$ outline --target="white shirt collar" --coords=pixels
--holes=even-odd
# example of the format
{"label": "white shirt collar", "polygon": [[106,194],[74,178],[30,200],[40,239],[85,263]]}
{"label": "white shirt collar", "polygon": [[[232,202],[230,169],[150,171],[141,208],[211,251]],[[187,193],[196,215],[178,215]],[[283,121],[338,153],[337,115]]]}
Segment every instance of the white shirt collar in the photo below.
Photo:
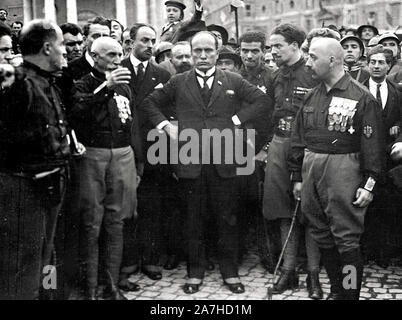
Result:
{"label": "white shirt collar", "polygon": [[215,73],[216,69],[216,67],[214,66],[205,73],[199,70],[200,69],[195,69],[197,74],[198,74],[203,77],[205,76],[209,76],[208,77]]}
{"label": "white shirt collar", "polygon": [[386,85],[386,77],[383,81],[383,82],[380,83],[376,82],[370,77],[369,80],[369,85],[371,86],[375,86],[376,88],[378,84],[381,84],[381,86],[385,83]]}
{"label": "white shirt collar", "polygon": [[93,66],[94,68],[94,64],[95,64],[93,59],[89,53],[88,50],[85,53],[85,58],[92,68]]}
{"label": "white shirt collar", "polygon": [[132,54],[130,56],[130,60],[136,71],[137,69],[139,64],[142,63],[144,67],[144,71],[146,69],[149,61],[148,60],[146,61],[141,61]]}

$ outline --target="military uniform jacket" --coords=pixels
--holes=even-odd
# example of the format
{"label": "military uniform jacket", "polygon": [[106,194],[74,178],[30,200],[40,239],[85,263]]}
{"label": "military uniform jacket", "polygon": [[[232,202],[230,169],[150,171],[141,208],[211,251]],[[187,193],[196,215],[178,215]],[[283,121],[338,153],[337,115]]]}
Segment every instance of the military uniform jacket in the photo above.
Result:
{"label": "military uniform jacket", "polygon": [[[302,107],[305,95],[314,87],[317,85],[317,81],[312,78],[311,72],[307,70],[305,64],[306,62],[302,57],[299,61],[291,66],[281,66],[274,74],[274,90],[275,106],[272,123],[273,129],[270,131],[276,134],[282,136],[286,130],[284,123],[288,119],[291,124],[294,120],[298,111]],[[268,141],[272,141],[272,134],[268,140]]]}
{"label": "military uniform jacket", "polygon": [[[202,129],[216,129],[220,130],[229,129],[233,137],[235,127],[232,121],[232,116],[237,115],[241,123],[245,122],[258,117],[265,112],[266,107],[264,93],[237,74],[217,69],[211,91],[211,95],[207,106],[203,101],[195,70],[193,69],[184,73],[173,76],[163,88],[154,91],[144,102],[141,107],[155,127],[163,121],[168,120],[164,114],[163,108],[170,105],[174,105],[179,128],[179,135],[185,128],[196,132],[199,139],[197,143],[200,152],[197,156],[198,161],[184,164],[179,161],[177,168],[177,174],[179,178],[186,178],[193,179],[200,176],[203,162]],[[215,167],[219,175],[224,178],[235,177],[237,165],[235,159],[226,160],[225,144],[223,140],[218,148],[215,144],[211,154],[213,158],[214,150],[221,149],[221,161]],[[179,141],[179,150],[187,141]],[[241,102],[249,102],[246,108]]]}
{"label": "military uniform jacket", "polygon": [[[105,82],[105,75],[92,68],[92,72],[83,77],[81,80],[76,81],[72,90],[73,102],[70,114],[71,123],[77,134],[78,139],[87,147],[106,148],[120,148],[132,145],[136,155],[137,161],[142,161],[141,155],[142,153],[139,133],[137,114],[132,102],[132,95],[129,85],[120,85],[112,89],[105,87],[96,93],[93,92]],[[136,136],[132,139],[131,134]]]}
{"label": "military uniform jacket", "polygon": [[372,178],[377,181],[382,173],[384,162],[384,147],[381,108],[375,98],[360,84],[351,78],[350,74],[345,74],[328,92],[324,83],[320,84],[307,95],[302,109],[298,112],[294,129],[291,140],[291,152],[288,163],[292,176],[292,181],[301,181],[301,170],[305,147],[314,153],[337,154],[360,153],[361,171],[364,177],[361,186],[365,187],[368,179]]}
{"label": "military uniform jacket", "polygon": [[2,98],[1,112],[2,134],[0,141],[0,146],[3,156],[2,170],[17,172],[37,173],[50,170],[65,165],[70,153],[70,148],[67,136],[67,123],[65,119],[64,108],[60,96],[60,90],[57,86],[55,76],[26,61],[16,72],[16,80],[12,87],[5,92]]}

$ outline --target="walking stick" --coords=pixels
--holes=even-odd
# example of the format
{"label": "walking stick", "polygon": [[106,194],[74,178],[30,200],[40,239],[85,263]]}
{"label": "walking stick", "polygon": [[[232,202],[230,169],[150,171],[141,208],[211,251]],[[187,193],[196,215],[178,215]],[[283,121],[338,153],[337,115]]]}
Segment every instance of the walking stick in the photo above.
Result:
{"label": "walking stick", "polygon": [[297,200],[296,203],[295,209],[293,213],[292,219],[289,231],[281,252],[277,263],[273,274],[272,280],[271,280],[267,290],[268,300],[272,300],[273,291],[273,287],[276,283],[275,284],[275,279],[285,251],[291,235],[295,224],[296,222],[297,213],[299,209],[300,204],[300,200]]}

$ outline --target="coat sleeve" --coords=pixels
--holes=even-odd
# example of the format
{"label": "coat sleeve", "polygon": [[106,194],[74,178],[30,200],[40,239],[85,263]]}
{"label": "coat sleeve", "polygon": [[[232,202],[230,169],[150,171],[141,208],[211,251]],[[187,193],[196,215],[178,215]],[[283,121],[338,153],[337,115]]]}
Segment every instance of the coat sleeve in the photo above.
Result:
{"label": "coat sleeve", "polygon": [[302,176],[301,172],[304,155],[304,150],[306,146],[304,139],[303,114],[301,107],[296,115],[294,128],[291,135],[291,149],[287,159],[289,170],[291,173],[291,182],[302,182]]}
{"label": "coat sleeve", "polygon": [[240,77],[238,81],[237,91],[236,94],[239,100],[247,102],[246,104],[242,104],[242,108],[236,113],[241,123],[251,120],[256,119],[270,112],[273,108],[273,101],[271,96],[263,93],[258,87],[253,85],[246,80]]}
{"label": "coat sleeve", "polygon": [[176,91],[176,87],[177,77],[173,77],[165,84],[163,88],[157,89],[155,90],[143,101],[139,107],[140,111],[143,112],[148,119],[155,127],[163,121],[168,120],[164,114],[163,110],[174,103],[174,99]]}

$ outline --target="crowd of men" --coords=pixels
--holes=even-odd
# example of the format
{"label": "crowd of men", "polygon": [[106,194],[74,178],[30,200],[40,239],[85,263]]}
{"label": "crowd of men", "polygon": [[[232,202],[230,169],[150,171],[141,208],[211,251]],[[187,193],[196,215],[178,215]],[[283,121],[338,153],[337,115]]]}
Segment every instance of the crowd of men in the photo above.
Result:
{"label": "crowd of men", "polygon": [[[280,24],[268,34],[258,31],[244,32],[236,43],[222,26],[204,24],[202,0],[194,0],[194,13],[190,20],[184,20],[185,5],[182,0],[169,0],[164,3],[168,20],[161,30],[139,21],[125,29],[118,20],[96,17],[82,27],[72,23],[57,24],[46,20],[32,20],[24,26],[19,21],[7,26],[7,10],[0,9],[0,299],[37,299],[68,298],[71,290],[81,286],[87,299],[125,299],[123,292],[138,291],[141,287],[130,280],[130,275],[141,272],[154,281],[162,279],[164,270],[176,269],[183,260],[187,263],[187,278],[182,290],[188,295],[201,291],[205,271],[214,269],[217,261],[225,287],[238,295],[246,291],[237,271],[247,250],[250,236],[256,238],[261,264],[272,273],[281,248],[286,242],[280,276],[273,288],[274,294],[297,288],[300,256],[304,256],[309,298],[323,299],[319,276],[322,265],[330,278],[332,300],[359,300],[364,263],[371,260],[386,268],[392,255],[390,247],[398,247],[400,192],[402,185],[402,123],[402,69],[400,40],[393,32],[380,35],[374,26],[366,25],[354,30],[332,26],[311,30],[307,35],[298,25]],[[345,286],[345,269],[355,274],[353,285]],[[251,173],[245,169],[244,157],[253,163]],[[57,278],[58,288],[52,286],[52,275]],[[175,146],[179,149],[178,156],[170,152]],[[227,132],[232,139],[221,139]]]}

